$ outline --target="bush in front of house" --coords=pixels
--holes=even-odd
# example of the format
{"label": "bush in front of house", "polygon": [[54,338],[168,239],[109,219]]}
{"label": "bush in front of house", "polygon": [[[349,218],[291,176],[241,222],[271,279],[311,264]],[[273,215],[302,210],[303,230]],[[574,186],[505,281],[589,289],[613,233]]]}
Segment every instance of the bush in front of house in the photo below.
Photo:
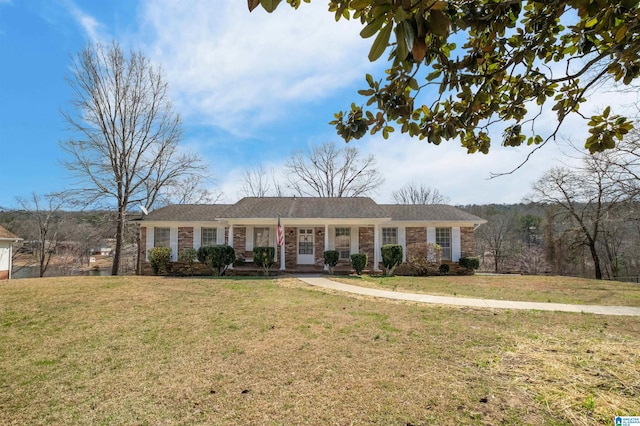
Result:
{"label": "bush in front of house", "polygon": [[461,257],[458,262],[459,266],[468,270],[469,271],[473,271],[479,269],[480,263],[479,258],[473,257]]}
{"label": "bush in front of house", "polygon": [[152,247],[148,252],[148,259],[154,274],[157,276],[161,269],[168,273],[168,269],[171,258],[171,249],[168,247]]}
{"label": "bush in front of house", "polygon": [[253,252],[253,258],[254,262],[257,266],[261,267],[265,276],[268,276],[271,268],[275,262],[275,247],[254,247]]}
{"label": "bush in front of house", "polygon": [[213,271],[215,276],[223,276],[229,265],[231,265],[235,260],[235,251],[232,246],[224,245],[215,245],[211,246],[203,246],[198,249],[197,254],[198,260],[210,267]]}
{"label": "bush in front of house", "polygon": [[197,257],[197,251],[193,248],[189,247],[187,248],[183,248],[180,252],[178,256],[178,260],[189,268],[190,275],[193,275],[193,266],[195,261]]}
{"label": "bush in front of house", "polygon": [[401,245],[393,244],[390,244],[381,246],[382,262],[383,266],[385,275],[389,276],[392,275],[396,267],[402,263],[403,253],[403,249]]}
{"label": "bush in front of house", "polygon": [[443,275],[445,275],[449,273],[450,269],[450,265],[448,264],[441,264],[439,267],[439,273]]}
{"label": "bush in front of house", "polygon": [[324,251],[324,265],[328,265],[329,273],[333,275],[334,267],[338,264],[339,260],[339,251],[335,250],[326,250],[328,251]]}
{"label": "bush in front of house", "polygon": [[368,262],[368,258],[367,254],[357,253],[359,254],[352,254],[351,257],[352,266],[358,275],[361,275],[362,272],[366,266]]}

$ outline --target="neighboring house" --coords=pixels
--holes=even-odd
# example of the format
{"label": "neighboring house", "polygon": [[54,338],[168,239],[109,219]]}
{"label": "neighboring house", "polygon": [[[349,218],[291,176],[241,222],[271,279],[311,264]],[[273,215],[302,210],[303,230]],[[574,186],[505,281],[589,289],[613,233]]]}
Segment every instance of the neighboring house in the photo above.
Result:
{"label": "neighboring house", "polygon": [[237,257],[252,261],[254,246],[275,246],[278,216],[284,231],[284,250],[277,249],[276,260],[278,269],[295,271],[313,265],[321,267],[324,263],[324,250],[338,250],[342,261],[349,262],[351,253],[367,253],[369,261],[368,269],[378,270],[381,260],[380,247],[385,244],[401,244],[405,258],[413,243],[436,243],[443,247],[443,260],[458,261],[461,256],[474,256],[474,229],[485,220],[448,205],[379,205],[370,198],[254,197],[246,197],[232,205],[172,205],[152,211],[140,220],[140,260],[145,259],[149,248],[160,246],[170,247],[173,261],[177,260],[179,251],[188,247],[198,248],[205,245],[228,244],[235,249]]}
{"label": "neighboring house", "polygon": [[1,226],[0,227],[0,280],[10,279],[11,277],[12,267],[13,243],[22,240]]}

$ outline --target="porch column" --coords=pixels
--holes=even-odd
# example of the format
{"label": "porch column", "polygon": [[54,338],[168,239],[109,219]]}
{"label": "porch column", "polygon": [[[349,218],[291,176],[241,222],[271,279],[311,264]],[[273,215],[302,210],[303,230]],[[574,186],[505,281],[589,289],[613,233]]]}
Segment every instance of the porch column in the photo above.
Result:
{"label": "porch column", "polygon": [[[325,224],[324,239],[324,249],[325,251],[329,250],[329,228],[328,224]],[[326,265],[323,266],[324,270],[328,270],[328,265],[324,264]]]}
{"label": "porch column", "polygon": [[[231,224],[229,224],[228,233],[228,245],[232,247],[233,247],[233,225]],[[228,269],[233,269],[233,263],[230,265],[229,265]]]}
{"label": "porch column", "polygon": [[374,262],[373,266],[374,270],[378,270],[379,268],[380,252],[380,226],[381,225],[377,224],[374,227]]}
{"label": "porch column", "polygon": [[[284,272],[285,268],[285,253],[286,237],[285,228],[283,224],[281,223],[283,238],[283,243],[280,247],[280,265],[279,270]],[[276,234],[277,232],[277,227],[276,229]]]}

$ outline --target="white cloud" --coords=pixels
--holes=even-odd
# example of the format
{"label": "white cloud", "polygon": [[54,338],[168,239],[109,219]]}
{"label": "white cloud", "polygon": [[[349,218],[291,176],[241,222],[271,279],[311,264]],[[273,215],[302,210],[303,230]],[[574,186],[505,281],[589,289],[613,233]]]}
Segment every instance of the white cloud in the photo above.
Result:
{"label": "white cloud", "polygon": [[82,10],[71,0],[66,0],[64,3],[73,17],[85,32],[90,40],[95,43],[100,42],[104,43],[107,39],[104,33],[105,26],[94,17],[86,13]]}
{"label": "white cloud", "polygon": [[270,16],[260,8],[249,14],[246,2],[235,0],[212,2],[203,0],[184,3],[150,0],[143,3],[141,9],[142,29],[148,44],[145,51],[161,64],[173,90],[178,109],[186,116],[197,119],[203,124],[218,126],[234,134],[245,134],[266,122],[286,118],[287,110],[294,106],[325,97],[363,77],[365,70],[371,67],[365,55],[371,40],[362,40],[358,35],[360,24],[351,22],[336,22],[321,1],[303,5],[296,11],[284,4]]}

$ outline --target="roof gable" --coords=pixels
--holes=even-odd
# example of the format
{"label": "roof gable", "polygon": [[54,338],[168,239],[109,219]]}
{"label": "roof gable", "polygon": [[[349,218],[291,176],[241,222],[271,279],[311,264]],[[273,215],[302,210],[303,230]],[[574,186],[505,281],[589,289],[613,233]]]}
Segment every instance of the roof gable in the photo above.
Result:
{"label": "roof gable", "polygon": [[0,226],[0,239],[7,240],[18,240],[21,238],[19,238],[15,235],[6,229],[4,227]]}

